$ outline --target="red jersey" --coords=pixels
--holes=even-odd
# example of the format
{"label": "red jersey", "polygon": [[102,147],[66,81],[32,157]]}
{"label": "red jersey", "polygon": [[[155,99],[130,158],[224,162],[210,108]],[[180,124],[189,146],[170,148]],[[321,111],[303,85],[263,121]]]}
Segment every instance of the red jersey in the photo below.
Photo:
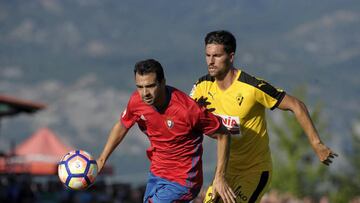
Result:
{"label": "red jersey", "polygon": [[184,186],[192,188],[201,187],[203,182],[202,165],[202,146],[203,134],[212,134],[220,127],[220,123],[217,117],[198,106],[196,102],[184,93],[170,86],[166,86],[167,91],[168,103],[167,107],[161,112],[157,111],[155,107],[149,105],[143,102],[138,92],[134,92],[130,98],[126,109],[121,116],[121,122],[126,128],[130,128],[136,122],[141,130],[147,135],[150,141],[150,147],[146,150],[151,163],[150,170],[154,175],[172,181],[176,182]]}

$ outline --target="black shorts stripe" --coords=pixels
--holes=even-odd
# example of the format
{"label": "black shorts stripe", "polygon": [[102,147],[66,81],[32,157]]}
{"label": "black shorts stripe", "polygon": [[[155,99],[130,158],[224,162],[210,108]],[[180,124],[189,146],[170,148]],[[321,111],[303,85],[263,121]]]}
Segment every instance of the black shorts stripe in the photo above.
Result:
{"label": "black shorts stripe", "polygon": [[259,183],[254,192],[251,196],[248,202],[248,203],[252,203],[256,202],[259,196],[264,189],[269,179],[269,171],[265,171],[263,172],[262,172]]}

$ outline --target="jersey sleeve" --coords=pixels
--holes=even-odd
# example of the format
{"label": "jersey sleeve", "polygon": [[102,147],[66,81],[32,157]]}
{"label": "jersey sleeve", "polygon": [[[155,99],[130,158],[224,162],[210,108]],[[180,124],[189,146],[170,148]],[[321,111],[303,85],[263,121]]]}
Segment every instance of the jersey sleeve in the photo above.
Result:
{"label": "jersey sleeve", "polygon": [[189,95],[192,99],[196,100],[200,97],[201,93],[200,88],[201,88],[196,82],[193,86],[191,91]]}
{"label": "jersey sleeve", "polygon": [[205,95],[207,87],[207,85],[209,82],[211,83],[215,81],[215,79],[208,74],[199,78],[193,86],[193,87],[189,95],[192,98],[196,100],[200,98],[201,96]]}
{"label": "jersey sleeve", "polygon": [[209,110],[207,111],[213,112],[215,109],[211,104],[210,100],[209,102],[208,92],[209,86],[210,88],[215,79],[210,76],[210,75],[206,75],[202,77],[198,79],[198,80],[194,85],[189,95],[189,96],[197,102],[201,107],[204,107]]}
{"label": "jersey sleeve", "polygon": [[220,128],[221,124],[220,119],[216,116],[210,112],[205,109],[207,108],[201,107],[195,103],[194,106],[191,111],[193,114],[194,121],[195,125],[194,125],[196,129],[203,133],[203,134],[210,135],[212,134]]}
{"label": "jersey sleeve", "polygon": [[133,101],[130,97],[130,99],[126,107],[122,113],[121,116],[120,121],[127,129],[131,128],[138,119],[138,116],[135,115],[133,111],[132,104],[133,106]]}
{"label": "jersey sleeve", "polygon": [[272,110],[276,108],[280,103],[284,97],[286,93],[283,90],[276,88],[267,82],[263,80],[258,79],[258,84],[256,85],[255,92],[255,97],[257,101],[267,108],[271,109]]}

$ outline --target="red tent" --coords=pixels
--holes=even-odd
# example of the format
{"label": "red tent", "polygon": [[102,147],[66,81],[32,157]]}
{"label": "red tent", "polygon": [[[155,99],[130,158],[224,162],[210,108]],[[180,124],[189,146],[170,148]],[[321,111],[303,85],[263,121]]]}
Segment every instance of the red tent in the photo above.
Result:
{"label": "red tent", "polygon": [[6,161],[0,161],[0,172],[23,173],[29,173],[35,175],[52,175],[57,174],[57,162],[61,159],[63,155],[72,150],[72,148],[64,144],[50,129],[46,128],[42,128],[37,131],[31,136],[21,144],[17,146],[13,153],[12,151],[13,156],[9,157]]}

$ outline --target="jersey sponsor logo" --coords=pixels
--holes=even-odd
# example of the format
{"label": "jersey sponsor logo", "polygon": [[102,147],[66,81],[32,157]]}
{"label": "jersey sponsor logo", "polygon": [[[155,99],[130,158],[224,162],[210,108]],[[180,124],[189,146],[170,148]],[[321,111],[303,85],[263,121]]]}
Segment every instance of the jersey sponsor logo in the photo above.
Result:
{"label": "jersey sponsor logo", "polygon": [[166,122],[167,127],[170,129],[174,126],[174,122],[170,119],[167,119]]}
{"label": "jersey sponsor logo", "polygon": [[217,115],[220,116],[222,118],[222,122],[225,127],[229,130],[232,135],[239,135],[240,137],[240,122],[239,117],[235,116],[221,115]]}

